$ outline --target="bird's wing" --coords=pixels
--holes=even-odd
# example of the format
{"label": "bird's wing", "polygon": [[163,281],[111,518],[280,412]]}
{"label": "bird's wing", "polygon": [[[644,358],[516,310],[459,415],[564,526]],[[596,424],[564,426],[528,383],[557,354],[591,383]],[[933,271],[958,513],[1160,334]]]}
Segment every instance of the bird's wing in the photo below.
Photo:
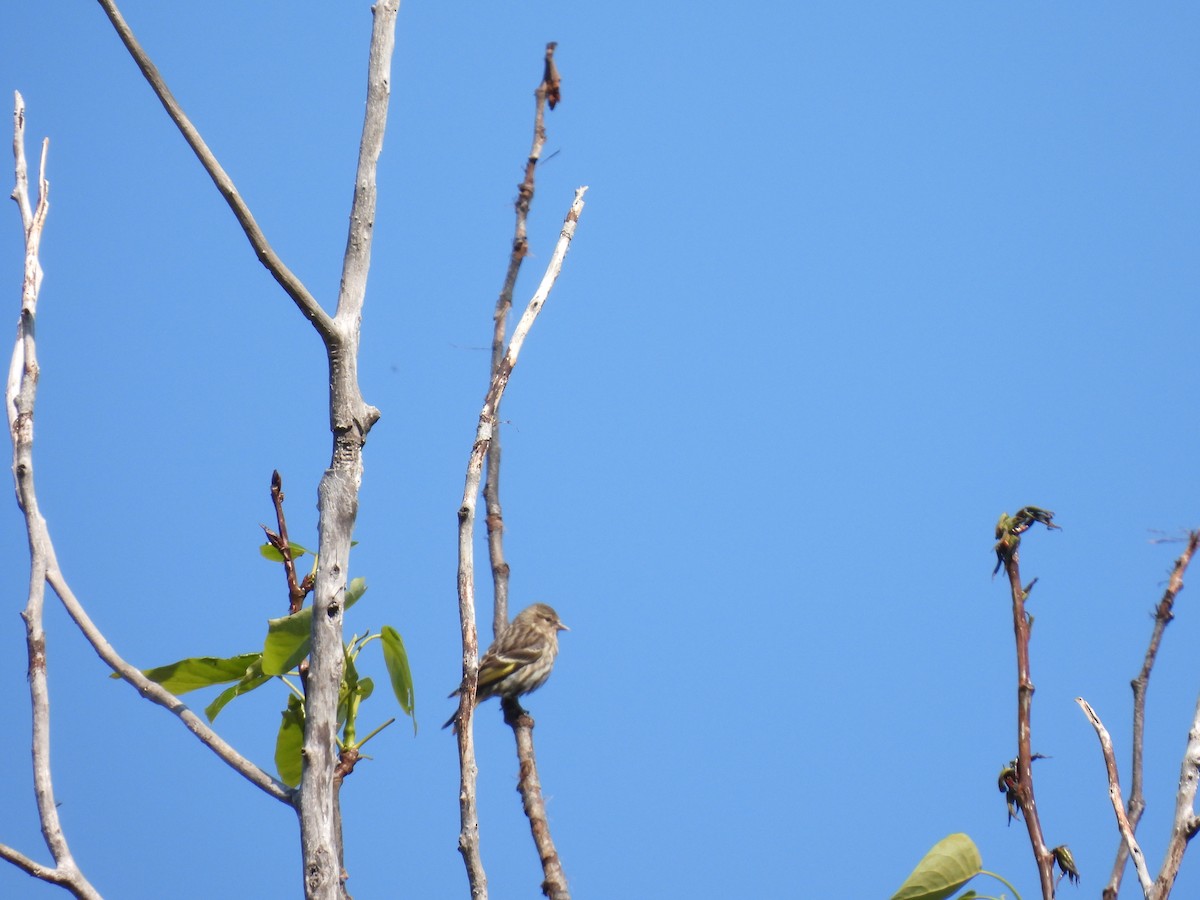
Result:
{"label": "bird's wing", "polygon": [[516,648],[492,647],[484,656],[480,663],[478,682],[480,687],[498,682],[520,668],[540,658],[544,651],[544,642],[538,641],[534,645]]}

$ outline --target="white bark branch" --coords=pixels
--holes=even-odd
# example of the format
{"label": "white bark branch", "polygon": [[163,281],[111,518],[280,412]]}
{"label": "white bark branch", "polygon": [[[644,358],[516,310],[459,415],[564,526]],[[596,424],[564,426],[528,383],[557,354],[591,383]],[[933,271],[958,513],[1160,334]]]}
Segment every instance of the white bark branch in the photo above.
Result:
{"label": "white bark branch", "polygon": [[335,785],[337,709],[344,659],[343,629],[345,589],[363,467],[362,448],[380,412],[364,402],[357,378],[359,338],[370,260],[377,194],[376,172],[386,127],[390,88],[390,76],[399,0],[381,0],[372,9],[374,20],[369,56],[366,107],[337,308],[329,330],[323,333],[328,356],[330,383],[329,411],[333,442],[331,461],[318,486],[319,534],[318,564],[313,593],[313,628],[305,702],[304,769],[298,796],[306,897],[310,900],[334,900],[344,895],[343,850]]}
{"label": "white bark branch", "polygon": [[305,699],[304,771],[298,793],[292,798],[300,818],[305,890],[309,900],[342,897],[344,877],[334,781],[337,701],[343,666],[343,598],[348,576],[349,554],[363,469],[362,446],[380,412],[363,401],[357,378],[357,356],[376,205],[376,167],[386,126],[394,32],[400,0],[382,0],[373,7],[374,20],[369,61],[367,104],[336,315],[330,317],[273,251],[233,183],[179,105],[112,0],[98,0],[148,82],[225,199],[261,261],[322,336],[328,358],[330,385],[329,413],[333,440],[332,460],[318,487],[319,531],[318,565],[313,593],[313,632]]}
{"label": "white bark branch", "polygon": [[78,897],[92,899],[100,896],[76,865],[59,818],[53,785],[50,752],[50,709],[43,616],[48,555],[39,534],[46,528],[32,491],[33,406],[38,378],[34,327],[42,274],[39,258],[40,242],[49,207],[46,171],[48,140],[42,143],[37,207],[31,206],[24,143],[25,107],[19,91],[14,98],[14,130],[15,186],[12,196],[19,208],[23,226],[25,249],[21,305],[16,339],[5,391],[6,408],[13,448],[13,470],[19,506],[25,514],[30,546],[30,578],[26,606],[21,615],[25,623],[31,708],[31,748],[34,792],[43,838],[56,863],[53,868],[40,865],[14,849],[0,844],[0,856],[40,879],[62,885]]}
{"label": "white bark branch", "polygon": [[1077,697],[1076,701],[1095,730],[1100,742],[1106,768],[1110,801],[1113,806],[1119,830],[1128,848],[1140,883],[1146,896],[1150,898],[1153,888],[1153,882],[1150,876],[1143,852],[1138,843],[1126,813],[1119,783],[1119,778],[1112,741],[1102,722],[1088,702],[1081,697]]}
{"label": "white bark branch", "polygon": [[[18,502],[26,517],[35,576],[30,583],[48,583],[61,600],[67,612],[103,661],[148,699],[168,709],[180,718],[188,729],[236,771],[276,799],[290,803],[291,791],[237,752],[177,697],[149,679],[120,656],[89,617],[67,582],[60,568],[46,522],[40,513],[35,490],[32,454],[34,407],[39,370],[36,358],[35,330],[37,293],[36,287],[40,280],[40,267],[26,255],[26,280],[18,338],[10,367],[6,395],[14,445],[14,476]],[[43,210],[30,219],[36,224],[46,216]],[[38,277],[32,279],[30,273],[35,271]]]}
{"label": "white bark branch", "polygon": [[1195,811],[1195,802],[1200,774],[1200,701],[1198,701],[1181,766],[1181,771],[1171,836],[1160,873],[1156,881],[1157,896],[1166,898],[1171,891],[1188,844],[1200,829],[1200,820]]}
{"label": "white bark branch", "polygon": [[459,526],[457,583],[462,631],[464,673],[457,732],[460,761],[460,825],[459,848],[465,860],[472,900],[486,900],[487,882],[479,849],[479,829],[476,794],[477,768],[475,760],[472,724],[478,677],[478,638],[475,608],[473,541],[476,506],[481,484],[483,463],[496,426],[496,412],[524,342],[559,275],[584,205],[586,186],[578,188],[543,278],[520,319],[493,376],[480,413],[475,440],[468,460],[463,497],[458,513]]}
{"label": "white bark branch", "polygon": [[259,260],[324,338],[328,337],[332,327],[331,318],[297,277],[283,262],[270,245],[229,175],[220,164],[167,86],[161,75],[134,35],[113,0],[98,0],[117,33],[167,112],[182,134],[236,217]]}

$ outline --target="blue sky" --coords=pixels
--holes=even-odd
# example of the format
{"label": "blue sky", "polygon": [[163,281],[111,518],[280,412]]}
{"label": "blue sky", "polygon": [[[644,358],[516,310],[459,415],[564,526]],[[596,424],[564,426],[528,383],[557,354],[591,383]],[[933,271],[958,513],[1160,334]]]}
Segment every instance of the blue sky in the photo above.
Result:
{"label": "blue sky", "polygon": [[[1072,698],[1088,698],[1128,760],[1130,692],[1177,543],[1154,543],[1200,525],[1197,418],[1200,13],[1187,5],[947,3],[469,4],[403,4],[360,363],[364,397],[384,413],[369,439],[352,573],[370,584],[349,629],[396,625],[412,654],[420,734],[399,724],[377,739],[343,794],[354,896],[462,897],[455,742],[439,729],[461,671],[455,580],[455,512],[485,381],[493,304],[502,281],[544,42],[558,40],[564,101],[551,116],[519,302],[534,289],[576,185],[589,184],[588,203],[561,280],[527,343],[504,404],[504,498],[514,606],[550,601],[570,626],[553,679],[530,702],[552,828],[576,897],[888,897],[933,842],[962,830],[1027,899],[1038,886],[1023,826],[1007,827],[995,776],[1015,751],[1015,662],[1006,587],[990,578],[995,518],[1030,502],[1055,510],[1063,531],[1026,538],[1022,572],[1034,577],[1034,731],[1038,800],[1048,841],[1070,844],[1085,880],[1060,896],[1098,894],[1117,844],[1096,737]],[[67,576],[120,653],[140,665],[253,650],[286,603],[281,574],[257,555],[272,468],[283,473],[294,540],[313,541],[316,484],[329,458],[324,358],[317,337],[268,276],[95,5],[17,3],[4,10],[0,86],[26,96],[30,147],[49,135],[52,209],[44,241],[36,459],[40,497]],[[122,10],[288,264],[329,307],[336,291],[362,111],[368,4],[215,2],[199,7],[127,1]],[[171,718],[116,682],[53,604],[48,613],[56,786],[77,860],[108,897],[298,896],[295,817],[226,770]],[[0,618],[0,839],[44,860],[29,781],[24,642],[19,618],[27,577],[23,524],[13,503],[0,519],[4,613]],[[1150,687],[1143,847],[1156,868],[1165,846],[1180,758],[1199,689],[1196,596],[1184,591]],[[488,706],[477,725],[482,846],[494,897],[536,896],[540,875],[516,794],[512,736]],[[222,713],[221,733],[267,767],[284,692],[265,688]],[[18,212],[10,205],[0,241],[0,278],[16,316],[21,252]],[[57,892],[0,867],[0,895],[35,898]],[[395,712],[382,690],[364,712],[366,726]],[[1178,895],[1200,891],[1195,859],[1185,860]]]}

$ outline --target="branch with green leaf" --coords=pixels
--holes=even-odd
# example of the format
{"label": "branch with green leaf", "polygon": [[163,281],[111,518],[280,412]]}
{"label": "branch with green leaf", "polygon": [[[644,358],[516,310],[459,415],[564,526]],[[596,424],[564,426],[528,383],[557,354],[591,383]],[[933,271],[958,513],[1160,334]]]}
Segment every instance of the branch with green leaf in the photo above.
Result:
{"label": "branch with green leaf", "polygon": [[[224,657],[207,656],[189,657],[166,665],[143,670],[143,675],[177,695],[205,688],[227,685],[204,709],[210,723],[232,701],[277,678],[289,691],[276,739],[275,764],[281,782],[294,789],[301,781],[305,708],[305,665],[311,649],[313,607],[309,605],[281,617],[267,620],[267,629],[261,650]],[[378,639],[392,690],[403,712],[413,719],[414,736],[417,730],[411,672],[403,641],[397,629],[386,624],[377,634],[354,635],[345,644],[341,684],[338,697],[337,724],[342,778],[354,768],[345,761],[360,758],[360,748],[395,719],[390,719],[359,740],[357,736],[360,706],[374,691],[374,680],[358,673],[359,654],[369,644]],[[312,582],[312,574],[297,582],[294,563],[310,553],[305,547],[269,533],[269,541],[259,548],[264,558],[284,564],[290,586]],[[362,598],[368,588],[362,578],[352,579],[346,588],[343,609],[348,610]],[[279,476],[275,473],[271,484],[282,535],[286,535]],[[289,589],[289,607],[294,604],[295,592]],[[314,554],[313,571],[318,563]]]}
{"label": "branch with green leaf", "polygon": [[[1035,524],[1041,523],[1048,529],[1060,529],[1053,521],[1054,512],[1035,506],[1025,506],[1014,515],[1002,514],[995,529],[997,565],[993,574],[1003,568],[1008,578],[1010,586],[1018,672],[1017,734],[1018,754],[1005,792],[1011,820],[1014,806],[1025,821],[1040,880],[1044,900],[1053,900],[1057,882],[1054,872],[1058,849],[1065,851],[1064,859],[1071,859],[1066,846],[1050,849],[1045,844],[1035,796],[1032,763],[1036,755],[1032,751],[1032,701],[1035,689],[1031,678],[1029,648],[1033,616],[1027,612],[1026,604],[1036,579],[1023,587],[1019,565],[1019,551],[1022,535]],[[1077,878],[1079,873],[1071,871],[1072,878]],[[1065,867],[1062,874],[1069,874]]]}

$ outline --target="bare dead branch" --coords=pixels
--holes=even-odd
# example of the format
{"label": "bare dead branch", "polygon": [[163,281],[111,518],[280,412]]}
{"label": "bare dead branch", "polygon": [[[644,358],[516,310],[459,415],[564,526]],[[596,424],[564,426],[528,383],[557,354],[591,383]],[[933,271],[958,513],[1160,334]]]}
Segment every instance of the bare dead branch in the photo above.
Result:
{"label": "bare dead branch", "polygon": [[526,337],[557,279],[583,209],[586,186],[576,190],[574,200],[543,278],[520,320],[493,376],[480,413],[475,440],[468,461],[462,502],[459,508],[458,559],[457,583],[463,647],[463,677],[457,733],[460,762],[460,824],[459,849],[463,855],[473,900],[481,900],[487,896],[486,876],[479,850],[479,832],[476,796],[477,765],[475,761],[472,725],[478,679],[478,639],[475,608],[473,539],[476,506],[482,474],[483,462],[497,425],[496,412]]}
{"label": "bare dead branch", "polygon": [[[556,44],[552,42],[546,45],[543,78],[535,92],[535,116],[533,142],[526,164],[524,180],[518,187],[515,229],[510,259],[503,287],[496,305],[492,347],[491,376],[495,379],[503,360],[507,318],[521,264],[528,252],[527,219],[535,191],[535,170],[545,144],[545,108],[548,101],[552,109],[559,100],[559,77],[553,56]],[[554,900],[570,900],[567,883],[550,831],[538,775],[532,735],[533,721],[517,702],[504,701],[505,721],[513,728],[519,763],[518,787],[543,869],[543,892]],[[493,632],[498,637],[508,622],[508,593],[510,569],[503,552],[503,516],[499,493],[501,459],[499,405],[498,399],[495,409],[496,426],[487,451],[487,475],[484,490],[487,511],[486,522],[494,592]]]}
{"label": "bare dead branch", "polygon": [[143,696],[177,716],[188,730],[236,772],[274,798],[290,804],[293,798],[291,790],[241,755],[177,697],[143,675],[141,671],[124,660],[108,642],[89,617],[62,574],[47,533],[44,534],[50,561],[46,577],[51,587],[59,597],[69,615],[103,661]]}
{"label": "bare dead branch", "polygon": [[[1165,629],[1173,618],[1174,600],[1183,587],[1183,577],[1200,540],[1200,530],[1190,533],[1185,550],[1175,562],[1167,587],[1155,611],[1154,625],[1141,670],[1131,684],[1134,696],[1133,717],[1131,785],[1126,810],[1131,829],[1135,834],[1145,807],[1143,788],[1143,765],[1146,697],[1149,679]],[[1128,857],[1128,844],[1122,839],[1117,849],[1113,868],[1108,882],[1102,893],[1103,900],[1116,900]]]}
{"label": "bare dead branch", "polygon": [[382,0],[373,7],[374,20],[369,61],[367,105],[336,315],[330,317],[274,252],[229,177],[185,114],[112,0],[98,0],[148,82],[225,199],[259,258],[320,334],[326,346],[330,373],[330,423],[333,434],[332,462],[318,486],[319,545],[313,607],[313,630],[305,705],[304,772],[299,790],[295,794],[236,755],[181,703],[120,659],[87,618],[58,571],[47,536],[48,559],[47,578],[101,657],[145,695],[175,712],[228,762],[269,793],[295,804],[300,815],[306,897],[312,900],[344,896],[340,833],[337,827],[333,780],[337,761],[334,755],[337,699],[343,661],[342,616],[350,547],[362,474],[362,446],[380,411],[364,402],[357,382],[357,356],[376,205],[376,168],[385,129],[390,88],[390,67],[399,0]]}
{"label": "bare dead branch", "polygon": [[1175,797],[1175,819],[1171,824],[1171,838],[1168,842],[1162,866],[1154,883],[1154,900],[1165,900],[1170,894],[1183,861],[1183,853],[1188,849],[1188,843],[1200,830],[1200,817],[1195,812],[1196,784],[1200,778],[1200,702],[1198,700],[1188,735],[1187,749],[1183,751],[1183,761],[1180,767],[1180,789]]}
{"label": "bare dead branch", "polygon": [[25,242],[24,270],[17,335],[6,384],[5,398],[13,450],[13,469],[19,505],[25,515],[30,547],[30,576],[26,607],[21,615],[25,623],[31,712],[31,744],[34,793],[44,840],[56,864],[53,868],[42,866],[10,847],[0,845],[0,856],[38,878],[64,886],[77,897],[96,898],[100,896],[76,865],[58,815],[52,776],[50,745],[50,713],[45,634],[43,624],[47,562],[46,546],[40,539],[39,530],[45,527],[32,490],[33,409],[39,376],[34,329],[42,272],[39,257],[40,241],[49,209],[47,172],[48,140],[42,142],[37,205],[31,205],[24,142],[25,106],[19,91],[14,93],[14,132],[15,186],[12,195],[20,210]]}
{"label": "bare dead branch", "polygon": [[333,324],[329,316],[294,273],[286,266],[270,245],[229,175],[220,164],[167,86],[158,70],[137,40],[113,0],[98,0],[123,43],[171,118],[233,212],[259,260],[323,337],[328,337]]}
{"label": "bare dead branch", "polygon": [[0,858],[11,863],[28,874],[45,882],[61,886],[74,896],[83,900],[102,900],[101,895],[88,883],[83,878],[76,868],[60,865],[55,868],[50,868],[35,862],[14,849],[0,843]]}
{"label": "bare dead branch", "polygon": [[1181,767],[1180,784],[1176,799],[1176,807],[1171,836],[1160,872],[1155,884],[1156,898],[1167,898],[1171,891],[1188,844],[1200,829],[1200,819],[1195,810],[1195,801],[1200,773],[1200,702],[1198,702],[1194,715]]}
{"label": "bare dead branch", "polygon": [[318,560],[313,592],[313,623],[308,677],[305,688],[305,723],[302,778],[298,793],[306,900],[330,900],[347,896],[337,792],[334,781],[339,760],[336,745],[337,707],[344,661],[344,597],[363,466],[362,450],[369,432],[381,414],[363,399],[357,376],[360,327],[370,261],[377,195],[376,172],[386,126],[399,0],[381,0],[372,7],[373,25],[369,51],[367,97],[337,309],[328,332],[323,332],[329,363],[330,394],[329,407],[333,445],[331,462],[318,485]]}
{"label": "bare dead branch", "polygon": [[1117,821],[1119,830],[1133,859],[1140,883],[1148,898],[1153,886],[1145,861],[1143,852],[1137,842],[1123,804],[1115,756],[1111,739],[1101,720],[1087,701],[1078,696],[1076,700],[1096,732],[1100,742],[1107,774],[1109,795]]}
{"label": "bare dead branch", "polygon": [[1013,516],[1003,515],[996,529],[998,567],[1003,566],[1010,582],[1018,673],[1018,752],[1015,783],[1013,792],[1026,824],[1039,875],[1044,900],[1053,900],[1055,894],[1054,853],[1046,846],[1037,809],[1032,771],[1031,712],[1035,688],[1030,675],[1029,643],[1032,618],[1025,610],[1029,589],[1022,586],[1019,564],[1020,536],[1039,520],[1049,528],[1057,528],[1052,522],[1052,512],[1035,507],[1025,507]]}
{"label": "bare dead branch", "polygon": [[571,900],[564,871],[551,835],[538,773],[532,737],[534,721],[517,701],[504,698],[502,702],[506,723],[512,727],[516,743],[519,766],[517,790],[521,795],[525,813],[529,821],[534,842],[542,864],[544,877],[541,887],[543,894],[550,900]]}

